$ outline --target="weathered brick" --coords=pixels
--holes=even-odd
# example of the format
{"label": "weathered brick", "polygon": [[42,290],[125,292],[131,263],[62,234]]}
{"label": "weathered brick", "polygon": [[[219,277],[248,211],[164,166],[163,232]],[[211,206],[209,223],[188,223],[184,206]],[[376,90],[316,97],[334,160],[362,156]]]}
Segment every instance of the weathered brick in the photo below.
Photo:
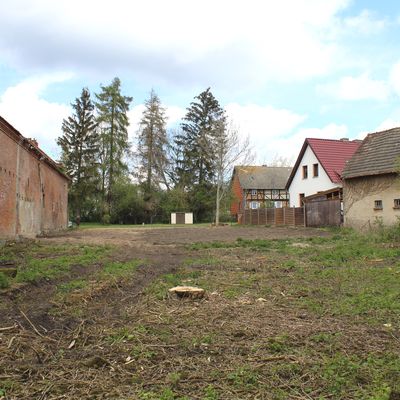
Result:
{"label": "weathered brick", "polygon": [[33,141],[24,137],[4,119],[0,116],[0,238],[33,237],[39,234],[54,231],[65,229],[68,222],[67,203],[69,178],[59,170],[57,165],[53,160],[37,147]]}

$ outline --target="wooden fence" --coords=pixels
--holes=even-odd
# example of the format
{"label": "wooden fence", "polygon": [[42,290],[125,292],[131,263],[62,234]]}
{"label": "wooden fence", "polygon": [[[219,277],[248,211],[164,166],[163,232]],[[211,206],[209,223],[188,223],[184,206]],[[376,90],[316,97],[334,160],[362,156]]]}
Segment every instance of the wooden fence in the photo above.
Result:
{"label": "wooden fence", "polygon": [[340,198],[335,200],[327,200],[307,202],[305,205],[306,215],[306,226],[314,227],[327,226],[338,226],[342,224],[341,202]]}
{"label": "wooden fence", "polygon": [[238,220],[239,224],[250,225],[283,225],[300,226],[304,226],[304,210],[302,207],[294,208],[285,207],[283,208],[270,208],[248,209],[242,213],[238,215]]}

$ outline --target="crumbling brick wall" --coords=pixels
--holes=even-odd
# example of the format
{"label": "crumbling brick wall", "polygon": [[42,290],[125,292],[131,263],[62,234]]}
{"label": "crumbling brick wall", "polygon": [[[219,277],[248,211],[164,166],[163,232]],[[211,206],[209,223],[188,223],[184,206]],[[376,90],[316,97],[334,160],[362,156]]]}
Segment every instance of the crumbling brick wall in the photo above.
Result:
{"label": "crumbling brick wall", "polygon": [[68,178],[57,170],[55,163],[36,147],[32,142],[25,138],[2,118],[0,116],[0,149],[1,153],[0,162],[0,238],[33,237],[42,233],[66,229],[68,221],[67,208],[68,184]]}

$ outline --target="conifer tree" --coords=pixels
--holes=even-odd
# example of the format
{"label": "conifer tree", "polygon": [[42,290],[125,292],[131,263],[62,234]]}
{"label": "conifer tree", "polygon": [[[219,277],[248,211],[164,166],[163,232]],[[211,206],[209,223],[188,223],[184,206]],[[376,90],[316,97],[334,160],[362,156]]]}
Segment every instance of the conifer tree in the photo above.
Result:
{"label": "conifer tree", "polygon": [[121,95],[121,83],[120,79],[116,77],[109,86],[101,86],[101,92],[96,95],[97,100],[96,105],[98,116],[97,120],[101,127],[101,149],[102,167],[101,165],[103,187],[102,188],[103,201],[106,206],[104,213],[104,220],[108,222],[112,206],[113,190],[114,183],[127,171],[126,157],[129,151],[128,134],[127,130],[129,123],[127,113],[133,98]]}
{"label": "conifer tree", "polygon": [[191,192],[191,207],[197,221],[204,220],[213,209],[213,182],[216,172],[216,167],[215,163],[216,153],[215,139],[226,118],[225,113],[217,100],[209,88],[197,96],[188,109],[181,125],[181,131],[175,138],[175,145],[178,149],[177,153],[181,156],[176,162],[180,185],[184,187]]}
{"label": "conifer tree", "polygon": [[83,88],[80,97],[75,99],[75,102],[71,104],[73,111],[72,115],[62,121],[62,129],[63,135],[58,138],[57,143],[61,146],[62,152],[61,158],[67,174],[71,177],[72,183],[69,194],[70,200],[70,205],[75,218],[76,224],[80,224],[82,206],[95,190],[98,176],[97,171],[97,160],[99,148],[98,143],[99,137],[97,131],[97,125],[94,115],[94,106],[91,100],[88,88]]}
{"label": "conifer tree", "polygon": [[199,185],[211,182],[215,173],[214,165],[213,161],[215,157],[214,137],[219,128],[221,121],[225,121],[225,113],[209,88],[195,97],[195,101],[191,103],[181,125],[181,132],[176,138],[175,144],[182,149],[182,158],[178,162],[178,169],[186,185],[200,184]]}
{"label": "conifer tree", "polygon": [[164,184],[169,190],[169,183],[167,179],[165,171],[168,164],[167,153],[168,141],[166,129],[166,123],[165,108],[162,107],[160,99],[152,89],[149,98],[145,103],[145,107],[140,124],[138,135],[138,160],[140,165],[139,172],[139,179],[144,182],[145,192],[150,195],[153,189],[159,189],[160,184]]}

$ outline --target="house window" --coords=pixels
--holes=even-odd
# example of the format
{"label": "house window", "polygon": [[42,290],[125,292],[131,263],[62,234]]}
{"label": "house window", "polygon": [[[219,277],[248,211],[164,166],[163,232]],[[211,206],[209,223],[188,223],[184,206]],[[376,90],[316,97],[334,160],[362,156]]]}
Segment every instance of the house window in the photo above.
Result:
{"label": "house window", "polygon": [[394,207],[392,208],[400,209],[400,199],[394,199]]}
{"label": "house window", "polygon": [[374,203],[374,210],[382,210],[383,208],[383,204],[382,200],[375,200]]}
{"label": "house window", "polygon": [[302,208],[304,200],[305,195],[304,193],[300,193],[299,196],[299,203]]}
{"label": "house window", "polygon": [[313,165],[313,177],[318,177],[319,173],[319,167],[318,163],[314,164]]}
{"label": "house window", "polygon": [[252,196],[256,196],[257,194],[257,189],[253,189],[252,188],[251,193]]}
{"label": "house window", "polygon": [[303,175],[303,179],[307,179],[308,177],[308,166],[306,165],[305,164],[302,168]]}
{"label": "house window", "polygon": [[252,209],[258,209],[259,207],[259,203],[254,201],[250,203],[251,210]]}

